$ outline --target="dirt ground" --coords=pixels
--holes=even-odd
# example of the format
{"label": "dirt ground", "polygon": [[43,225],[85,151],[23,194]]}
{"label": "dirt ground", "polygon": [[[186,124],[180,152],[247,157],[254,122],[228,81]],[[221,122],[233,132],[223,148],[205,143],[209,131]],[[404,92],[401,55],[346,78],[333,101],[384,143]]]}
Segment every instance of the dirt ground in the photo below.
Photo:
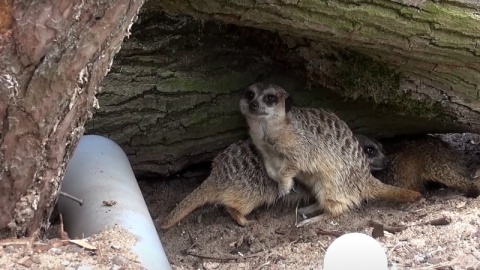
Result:
{"label": "dirt ground", "polygon": [[6,239],[0,240],[0,269],[25,270],[23,269],[42,270],[109,270],[132,269],[143,269],[140,264],[137,256],[129,250],[134,245],[136,241],[135,237],[119,227],[108,228],[86,239],[82,239],[74,242],[60,239],[59,226],[56,225],[51,227],[48,233],[50,239],[42,240],[33,237],[26,239]]}
{"label": "dirt ground", "polygon": [[[385,236],[378,238],[387,253],[390,269],[480,269],[480,199],[468,199],[454,191],[443,189],[429,191],[425,200],[414,204],[395,204],[384,202],[371,202],[356,211],[324,223],[320,223],[302,228],[296,228],[295,208],[287,208],[280,205],[255,210],[247,217],[256,221],[248,228],[239,227],[222,207],[206,206],[196,210],[175,226],[167,230],[159,230],[159,235],[173,269],[322,269],[323,257],[328,246],[338,234],[350,232],[361,232],[371,235],[372,231],[369,221],[373,220],[387,226],[399,227],[404,225],[408,227],[394,234],[385,232]],[[206,175],[193,176],[184,176],[168,181],[139,181],[153,218],[161,219],[190,192],[199,185]],[[473,170],[478,167],[480,151],[480,136],[471,134],[454,134],[443,136],[467,156],[469,166]],[[447,225],[437,225],[423,224],[441,219]]]}
{"label": "dirt ground", "polygon": [[[383,225],[385,230],[399,231],[395,233],[384,232],[384,236],[378,238],[385,250],[389,261],[389,269],[480,269],[480,199],[468,199],[451,190],[437,189],[427,194],[425,200],[414,204],[394,204],[383,202],[371,202],[353,212],[331,220],[301,228],[295,228],[295,222],[303,218],[295,216],[295,208],[278,206],[256,209],[247,218],[256,221],[247,228],[239,227],[221,207],[206,206],[196,210],[175,226],[167,230],[157,230],[173,269],[322,269],[323,257],[328,246],[340,234],[350,232],[361,232],[371,235],[373,230],[369,222],[373,220]],[[50,228],[50,240],[28,239],[0,239],[0,269],[49,269],[82,270],[105,269],[111,270],[128,269],[141,269],[138,259],[128,250],[135,242],[135,238],[119,228],[112,228],[82,241],[78,244],[59,240],[59,225]],[[140,186],[153,218],[158,218],[159,223],[168,212],[190,192],[195,189],[208,174],[208,168],[198,171],[191,171],[167,181],[139,180]],[[480,135],[466,134],[444,135],[447,140],[464,153],[472,173],[480,166]]]}

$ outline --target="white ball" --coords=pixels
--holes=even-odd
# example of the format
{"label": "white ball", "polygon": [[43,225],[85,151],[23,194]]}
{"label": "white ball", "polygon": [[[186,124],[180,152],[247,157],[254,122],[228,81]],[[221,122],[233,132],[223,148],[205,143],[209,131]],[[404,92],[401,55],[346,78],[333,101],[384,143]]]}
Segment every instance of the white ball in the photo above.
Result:
{"label": "white ball", "polygon": [[384,250],[378,241],[367,235],[362,233],[349,233],[341,236],[332,242],[332,243],[327,249],[324,259],[324,270],[344,270],[348,269],[363,270],[387,270],[388,268],[387,256]]}

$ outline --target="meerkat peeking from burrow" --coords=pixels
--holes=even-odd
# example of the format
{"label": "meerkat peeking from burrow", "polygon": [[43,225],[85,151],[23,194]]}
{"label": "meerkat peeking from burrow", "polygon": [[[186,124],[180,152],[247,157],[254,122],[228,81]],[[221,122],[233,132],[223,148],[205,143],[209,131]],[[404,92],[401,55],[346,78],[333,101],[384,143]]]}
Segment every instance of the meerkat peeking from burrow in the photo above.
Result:
{"label": "meerkat peeking from burrow", "polygon": [[373,175],[385,183],[412,190],[423,191],[427,182],[438,182],[450,188],[463,192],[465,197],[475,198],[480,195],[480,189],[478,184],[474,182],[466,166],[462,155],[441,139],[428,135],[416,136],[407,140],[403,140],[391,143],[387,145],[388,155],[388,165],[385,170],[374,173]]}
{"label": "meerkat peeking from burrow", "polygon": [[359,143],[346,123],[332,112],[323,109],[303,108],[293,107],[289,94],[278,85],[257,83],[247,88],[240,102],[241,112],[245,117],[249,126],[249,133],[254,144],[260,152],[267,174],[278,183],[281,194],[288,194],[294,184],[293,179],[296,175],[298,180],[307,186],[316,199],[316,204],[299,209],[300,214],[309,214],[323,208],[324,214],[307,219],[296,225],[299,227],[320,221],[328,216],[332,217],[337,216],[354,207],[359,206],[364,199],[381,199],[398,202],[414,202],[422,198],[420,193],[385,184],[372,176],[369,169],[367,158]]}
{"label": "meerkat peeking from burrow", "polygon": [[[206,204],[217,204],[225,206],[228,212],[239,226],[245,226],[251,222],[244,217],[254,209],[262,205],[272,205],[277,203],[285,205],[292,205],[302,202],[309,202],[313,195],[300,185],[296,187],[296,191],[286,196],[280,196],[279,184],[269,178],[266,172],[260,155],[250,139],[234,143],[228,147],[214,158],[210,175],[192,192],[186,197],[166,216],[161,225],[162,229],[170,228],[194,210]],[[386,158],[379,143],[368,137],[358,134],[361,145],[367,155],[371,170],[380,170],[385,168],[385,162]]]}

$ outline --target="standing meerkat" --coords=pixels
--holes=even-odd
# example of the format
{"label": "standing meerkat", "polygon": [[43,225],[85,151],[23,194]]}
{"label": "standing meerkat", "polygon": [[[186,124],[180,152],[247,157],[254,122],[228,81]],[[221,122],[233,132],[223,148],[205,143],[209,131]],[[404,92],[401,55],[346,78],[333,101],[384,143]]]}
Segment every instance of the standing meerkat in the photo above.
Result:
{"label": "standing meerkat", "polygon": [[480,190],[478,185],[474,183],[461,155],[449,145],[441,139],[432,136],[426,135],[413,138],[412,140],[396,142],[389,147],[391,151],[388,155],[388,165],[385,170],[374,173],[373,175],[385,183],[412,190],[423,191],[426,183],[432,181],[440,183],[464,193],[465,197],[475,198],[480,195]]}
{"label": "standing meerkat", "polygon": [[[281,203],[287,205],[293,205],[301,201],[306,202],[313,198],[311,194],[301,186],[297,187],[297,192],[286,196],[281,196],[279,186],[267,175],[260,155],[250,139],[234,143],[228,147],[214,158],[210,175],[202,184],[181,201],[166,217],[161,224],[162,229],[170,228],[194,210],[205,204],[219,204],[225,206],[228,212],[240,226],[246,226],[249,222],[245,217],[254,209],[262,205],[272,205],[276,203]],[[366,154],[372,170],[380,170],[385,168],[386,158],[378,143],[363,135],[357,135]]]}
{"label": "standing meerkat", "polygon": [[249,132],[253,142],[258,149],[262,156],[266,171],[273,180],[277,181],[282,194],[287,194],[293,185],[293,177],[299,175],[299,181],[308,186],[315,197],[316,204],[300,209],[301,213],[308,214],[320,209],[324,210],[325,214],[306,219],[297,225],[299,227],[319,221],[328,216],[337,216],[354,207],[359,206],[364,199],[381,199],[398,202],[413,202],[418,200],[422,197],[420,193],[388,185],[383,183],[371,175],[366,157],[359,144],[347,124],[333,113],[323,109],[303,108],[292,107],[291,100],[288,93],[279,86],[259,83],[251,85],[245,92],[240,102],[241,113],[245,116],[249,126]]}

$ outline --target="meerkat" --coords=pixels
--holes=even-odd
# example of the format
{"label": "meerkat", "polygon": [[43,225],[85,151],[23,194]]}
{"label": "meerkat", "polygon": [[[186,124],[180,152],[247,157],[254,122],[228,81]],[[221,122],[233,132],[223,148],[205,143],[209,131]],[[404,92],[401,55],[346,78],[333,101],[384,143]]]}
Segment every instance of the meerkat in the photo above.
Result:
{"label": "meerkat", "polygon": [[440,183],[464,193],[465,197],[475,198],[480,195],[480,188],[473,180],[460,153],[458,152],[441,139],[428,135],[424,135],[405,141],[395,142],[389,146],[390,152],[388,155],[388,165],[384,170],[376,172],[373,175],[385,183],[412,190],[420,191],[424,191],[425,184],[430,181]]}
{"label": "meerkat", "polygon": [[[286,196],[281,196],[278,184],[268,177],[260,156],[253,142],[249,139],[234,143],[228,147],[214,158],[210,175],[203,181],[201,185],[192,192],[185,198],[170,212],[161,225],[161,229],[167,229],[174,225],[194,210],[206,204],[217,204],[225,206],[228,212],[238,225],[245,226],[251,222],[245,217],[254,209],[262,205],[272,205],[276,203],[281,203],[285,205],[291,205],[301,202],[307,202],[313,197],[301,184],[295,187],[296,192]],[[361,134],[357,134],[362,147],[367,155],[372,170],[380,170],[386,167],[386,158],[380,144],[372,139]]]}
{"label": "meerkat", "polygon": [[288,93],[278,85],[257,83],[247,88],[240,102],[240,108],[249,126],[249,133],[253,143],[261,154],[267,174],[278,183],[282,194],[287,194],[293,185],[293,177],[298,176],[298,180],[308,186],[315,198],[316,204],[299,209],[302,214],[308,214],[320,209],[324,209],[324,214],[307,219],[299,223],[296,227],[301,227],[322,220],[326,217],[335,217],[354,207],[359,206],[363,200],[374,199],[382,199],[398,202],[414,202],[422,198],[419,192],[388,185],[373,177],[369,169],[366,156],[347,124],[332,112],[322,109],[293,107]]}

